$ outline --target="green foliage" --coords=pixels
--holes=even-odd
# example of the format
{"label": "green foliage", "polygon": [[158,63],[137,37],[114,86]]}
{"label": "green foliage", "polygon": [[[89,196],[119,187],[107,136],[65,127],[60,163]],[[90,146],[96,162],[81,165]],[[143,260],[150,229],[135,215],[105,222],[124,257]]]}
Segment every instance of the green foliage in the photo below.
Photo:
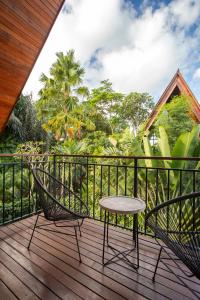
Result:
{"label": "green foliage", "polygon": [[[89,98],[89,102],[92,108],[97,112],[96,116],[98,121],[98,117],[101,116],[100,119],[103,117],[104,122],[106,123],[109,129],[109,133],[113,134],[115,130],[116,131],[118,131],[123,127],[122,123],[123,124],[120,113],[122,101],[124,97],[123,93],[115,92],[112,87],[112,83],[108,80],[104,80],[103,82],[102,80],[100,87],[98,88],[93,89]],[[97,129],[100,130],[100,128]]]}
{"label": "green foliage", "polygon": [[66,140],[66,141],[58,143],[53,147],[52,148],[52,153],[58,154],[56,153],[63,154],[71,155],[76,154],[86,154],[87,149],[85,143],[83,141],[71,140]]}
{"label": "green foliage", "polygon": [[83,125],[82,118],[77,118],[76,116],[79,100],[78,96],[84,97],[89,95],[88,88],[81,85],[83,79],[84,71],[79,62],[75,60],[74,54],[74,50],[69,50],[65,56],[62,52],[57,53],[57,61],[52,66],[50,70],[50,75],[49,77],[42,73],[40,80],[43,84],[43,87],[40,91],[40,98],[36,105],[38,116],[43,124],[43,128],[48,132],[54,135],[56,139],[71,137],[78,133],[78,136]]}
{"label": "green foliage", "polygon": [[[88,149],[88,153],[105,153],[105,147],[111,147],[110,152],[120,153],[122,150],[116,151],[109,142],[105,135],[114,135],[119,133],[123,135],[124,130],[128,127],[134,127],[134,134],[138,128],[144,121],[152,106],[152,99],[148,94],[132,93],[127,96],[113,90],[112,84],[109,80],[105,80],[100,83],[100,86],[94,89],[90,93],[87,87],[81,85],[83,80],[84,70],[76,60],[74,55],[74,51],[70,49],[65,56],[63,53],[57,53],[57,59],[51,68],[49,77],[44,74],[41,75],[41,80],[43,87],[40,92],[40,98],[36,105],[38,116],[43,124],[43,128],[52,136],[53,136],[57,142],[69,140],[84,140],[89,144]],[[90,146],[90,142],[92,135],[96,143]],[[96,136],[98,136],[101,141],[97,141]],[[101,132],[102,137],[101,139],[98,132]],[[63,149],[66,149],[65,145],[63,143]],[[58,146],[62,148],[62,143]],[[96,133],[92,134],[95,130]]]}
{"label": "green foliage", "polygon": [[15,152],[17,147],[18,143],[24,143],[28,141],[40,141],[46,139],[46,134],[42,128],[41,125],[36,116],[36,112],[32,98],[32,95],[21,95],[11,115],[7,125],[3,133],[0,138],[0,153],[11,153]]}
{"label": "green foliage", "polygon": [[182,133],[191,131],[193,126],[195,125],[195,123],[192,118],[193,118],[193,114],[192,114],[189,100],[186,96],[182,95],[180,96],[175,96],[170,102],[165,105],[160,113],[157,118],[154,127],[154,131],[158,136],[158,130],[159,126],[160,126],[164,127],[168,135],[169,139],[169,143],[170,145],[174,145],[177,138]]}
{"label": "green foliage", "polygon": [[121,110],[121,116],[125,119],[128,124],[133,130],[135,136],[137,135],[140,125],[144,122],[145,122],[151,111],[154,105],[152,97],[148,94],[146,93],[142,93],[132,92],[126,96],[123,100]]}
{"label": "green foliage", "polygon": [[[167,133],[163,127],[159,127],[159,135],[158,150],[159,156],[164,157],[179,157],[179,158],[199,156],[200,154],[199,140],[200,126],[195,126],[192,131],[181,134],[175,142],[175,145],[170,147],[169,144],[169,139]],[[180,174],[179,170],[190,169],[190,168],[197,169],[200,167],[200,164],[196,162],[192,162],[184,160],[164,160],[158,163],[159,162],[155,160],[151,159],[145,161],[147,167],[163,167],[168,170],[170,168],[170,172],[167,171],[163,172],[162,177],[160,174],[159,183],[160,186],[158,194],[162,202],[167,200],[166,189],[166,183],[169,182],[170,186],[170,191],[167,192],[173,198],[179,194],[180,184]],[[183,186],[184,191],[181,193],[188,193],[192,185],[192,177],[187,171],[187,178],[185,175]],[[152,152],[152,148],[146,137],[144,139],[144,147],[145,155],[149,156]],[[151,192],[150,198],[154,199],[155,196],[153,190]],[[152,177],[152,183],[156,179]],[[142,177],[143,179],[145,175],[143,173]]]}

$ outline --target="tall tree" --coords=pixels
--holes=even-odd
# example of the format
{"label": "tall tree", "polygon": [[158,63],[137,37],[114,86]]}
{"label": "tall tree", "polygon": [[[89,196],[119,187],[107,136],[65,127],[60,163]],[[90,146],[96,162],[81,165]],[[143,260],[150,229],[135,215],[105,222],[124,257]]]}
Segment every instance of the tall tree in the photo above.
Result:
{"label": "tall tree", "polygon": [[79,95],[82,99],[90,94],[87,87],[81,86],[83,80],[84,70],[76,60],[74,54],[74,50],[69,50],[65,56],[62,52],[57,53],[57,60],[52,66],[50,70],[50,75],[49,77],[42,73],[40,80],[43,84],[43,87],[40,91],[40,98],[37,104],[38,117],[42,120],[43,126],[47,131],[52,133],[57,139],[63,137],[65,138],[69,136],[69,132],[80,127],[80,123],[78,119],[70,114],[77,106],[79,102]]}
{"label": "tall tree", "polygon": [[93,89],[89,99],[89,102],[91,106],[95,111],[96,112],[95,119],[95,123],[97,130],[102,130],[102,131],[106,130],[108,133],[112,133],[116,130],[119,130],[122,126],[122,125],[119,113],[122,101],[124,97],[123,93],[115,92],[112,87],[112,83],[108,80],[103,80],[99,88]]}
{"label": "tall tree", "polygon": [[139,128],[140,125],[144,122],[145,122],[151,111],[154,105],[153,100],[153,98],[147,93],[142,93],[132,92],[126,96],[123,101],[121,110],[121,114],[122,118],[127,121],[129,126],[132,130],[135,136],[137,135]]}

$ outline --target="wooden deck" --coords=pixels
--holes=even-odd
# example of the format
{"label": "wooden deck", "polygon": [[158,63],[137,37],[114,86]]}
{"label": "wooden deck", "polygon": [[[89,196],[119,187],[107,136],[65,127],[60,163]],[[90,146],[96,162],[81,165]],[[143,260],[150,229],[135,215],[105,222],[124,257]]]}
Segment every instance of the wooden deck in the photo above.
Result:
{"label": "wooden deck", "polygon": [[[171,299],[175,300],[198,299],[187,288],[183,286],[175,276],[168,271],[161,262],[155,284],[151,280],[158,252],[158,248],[153,239],[144,236],[140,236],[140,268],[138,272],[134,271],[130,267],[119,261],[106,267],[102,267],[101,260],[102,252],[103,224],[99,222],[87,219],[82,227],[82,236],[79,240],[83,263],[79,264],[75,238],[64,235],[58,235],[42,230],[36,230],[29,252],[27,249],[28,242],[30,237],[31,229],[35,216],[21,221],[0,228],[0,299],[43,299],[47,300],[56,299],[111,299],[115,300],[122,299],[131,299],[135,300],[148,299]],[[131,233],[121,229],[113,227],[110,231],[112,238],[112,242],[122,248],[126,247],[132,243],[131,238]],[[169,263],[177,274],[181,275],[183,280],[194,290],[200,294],[200,282],[195,278],[185,278],[178,268],[177,269],[170,260]],[[106,253],[106,258],[110,257],[110,251]]]}

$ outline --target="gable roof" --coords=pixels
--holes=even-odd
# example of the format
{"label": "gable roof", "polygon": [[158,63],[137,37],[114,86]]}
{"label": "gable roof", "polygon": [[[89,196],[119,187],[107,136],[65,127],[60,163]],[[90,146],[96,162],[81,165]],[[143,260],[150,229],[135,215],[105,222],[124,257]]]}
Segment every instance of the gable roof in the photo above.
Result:
{"label": "gable roof", "polygon": [[38,56],[45,42],[64,1],[65,0],[28,0],[24,1],[20,0],[1,0],[0,3],[0,132],[2,131],[6,124],[19,96],[37,59]]}
{"label": "gable roof", "polygon": [[178,69],[171,81],[163,93],[155,107],[150,116],[148,120],[146,125],[145,130],[149,130],[159,113],[163,107],[173,96],[177,95],[184,94],[190,98],[192,110],[197,122],[200,123],[200,106],[197,100],[187,84],[182,75],[179,69]]}

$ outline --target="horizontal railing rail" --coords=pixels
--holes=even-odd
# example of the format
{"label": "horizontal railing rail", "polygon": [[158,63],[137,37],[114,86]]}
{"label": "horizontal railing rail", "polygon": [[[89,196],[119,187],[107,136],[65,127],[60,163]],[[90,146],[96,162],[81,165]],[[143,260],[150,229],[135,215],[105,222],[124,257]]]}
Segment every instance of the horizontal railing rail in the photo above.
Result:
{"label": "horizontal railing rail", "polygon": [[111,158],[124,159],[135,159],[142,160],[146,159],[161,160],[173,160],[196,161],[200,161],[200,157],[174,157],[152,156],[127,156],[119,155],[121,156],[113,155],[100,155],[80,154],[56,154],[46,153],[42,154],[38,153],[28,154],[30,153],[23,154],[19,153],[13,154],[7,154],[0,153],[0,157],[23,157],[48,157],[75,157],[102,158],[113,159]]}
{"label": "horizontal railing rail", "polygon": [[[33,214],[36,209],[36,199],[37,195],[35,191],[31,168],[36,167],[44,168],[70,188],[82,198],[88,206],[90,211],[90,217],[97,220],[103,221],[103,214],[99,206],[99,201],[103,196],[120,195],[138,197],[144,200],[146,204],[146,208],[145,212],[140,214],[139,219],[139,226],[140,232],[147,234],[151,234],[145,223],[145,217],[148,212],[157,205],[175,197],[197,191],[200,191],[200,158],[196,157],[178,158],[161,157],[123,156],[72,155],[56,154],[15,154],[0,154],[0,224],[6,224]],[[133,225],[133,221],[131,216],[126,216],[114,215],[110,218],[110,222],[115,225],[131,229]]]}

